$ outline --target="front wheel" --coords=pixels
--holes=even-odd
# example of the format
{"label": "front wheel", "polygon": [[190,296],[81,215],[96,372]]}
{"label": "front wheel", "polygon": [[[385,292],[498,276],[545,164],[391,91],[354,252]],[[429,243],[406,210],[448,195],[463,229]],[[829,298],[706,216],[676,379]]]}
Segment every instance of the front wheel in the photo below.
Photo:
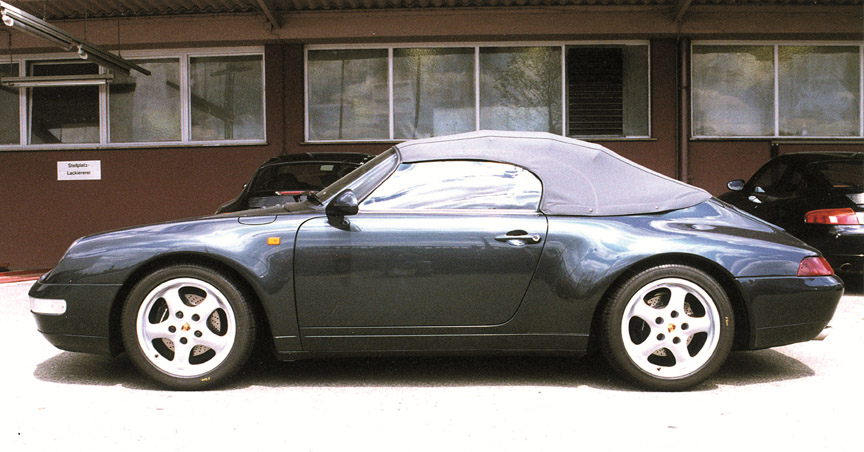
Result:
{"label": "front wheel", "polygon": [[166,267],[145,277],[130,292],[122,312],[122,334],[125,347],[133,363],[144,373],[163,384],[175,389],[204,389],[222,383],[244,366],[252,351],[255,335],[255,321],[252,309],[241,289],[221,274],[209,268],[191,265]]}
{"label": "front wheel", "polygon": [[715,280],[705,273],[694,268],[680,265],[662,265],[640,272],[614,290],[605,308],[600,331],[603,350],[608,361],[620,374],[643,387],[654,390],[683,390],[699,384],[719,369],[731,349],[734,332],[734,319],[732,306],[725,292]]}

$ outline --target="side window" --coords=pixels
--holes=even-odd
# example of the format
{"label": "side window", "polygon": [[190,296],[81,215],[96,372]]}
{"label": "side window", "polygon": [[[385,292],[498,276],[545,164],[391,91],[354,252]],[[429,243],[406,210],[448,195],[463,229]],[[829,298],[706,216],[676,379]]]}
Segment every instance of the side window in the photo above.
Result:
{"label": "side window", "polygon": [[770,166],[760,173],[753,184],[753,193],[761,193],[776,197],[792,195],[798,188],[802,181],[802,174],[784,162],[779,162]]}
{"label": "side window", "polygon": [[480,161],[434,161],[400,165],[394,174],[371,194],[361,205],[362,210],[416,209],[499,209],[538,210],[542,191],[541,183],[537,177],[523,168],[508,164]]}

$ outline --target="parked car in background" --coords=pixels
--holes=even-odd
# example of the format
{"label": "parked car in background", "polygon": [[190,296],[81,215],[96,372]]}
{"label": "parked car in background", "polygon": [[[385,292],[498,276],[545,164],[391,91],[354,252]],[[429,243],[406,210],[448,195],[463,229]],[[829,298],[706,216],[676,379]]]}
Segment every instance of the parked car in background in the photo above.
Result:
{"label": "parked car in background", "polygon": [[245,184],[240,194],[234,199],[218,208],[217,213],[233,212],[242,210],[269,207],[290,202],[300,201],[307,192],[320,190],[352,171],[375,156],[369,154],[346,152],[339,153],[309,153],[281,155],[269,159],[256,170],[249,182]]}
{"label": "parked car in background", "polygon": [[709,193],[639,166],[601,146],[548,133],[474,132],[400,143],[302,202],[96,234],[75,241],[55,268],[30,289],[30,307],[42,335],[63,350],[116,355],[124,351],[142,372],[164,385],[179,389],[200,389],[223,383],[242,368],[257,345],[264,345],[284,360],[357,354],[536,353],[581,355],[592,351],[603,355],[623,377],[652,390],[682,390],[698,384],[716,372],[732,349],[759,349],[811,340],[823,333],[845,288],[818,251],[776,227],[712,198]]}
{"label": "parked car in background", "polygon": [[727,186],[731,190],[718,198],[751,214],[783,228],[791,234],[820,250],[837,272],[848,277],[861,278],[864,273],[864,153],[834,152],[808,152],[782,155],[771,160],[758,170],[746,183],[742,180],[731,180]]}

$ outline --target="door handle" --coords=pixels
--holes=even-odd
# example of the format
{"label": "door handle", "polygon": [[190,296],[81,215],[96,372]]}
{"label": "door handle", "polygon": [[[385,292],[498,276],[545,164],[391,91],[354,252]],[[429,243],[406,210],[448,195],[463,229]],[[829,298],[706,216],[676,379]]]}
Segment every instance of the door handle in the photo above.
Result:
{"label": "door handle", "polygon": [[541,238],[540,234],[529,234],[524,231],[518,230],[520,231],[511,231],[506,234],[496,236],[495,240],[503,242],[516,242],[512,244],[535,244],[540,242]]}

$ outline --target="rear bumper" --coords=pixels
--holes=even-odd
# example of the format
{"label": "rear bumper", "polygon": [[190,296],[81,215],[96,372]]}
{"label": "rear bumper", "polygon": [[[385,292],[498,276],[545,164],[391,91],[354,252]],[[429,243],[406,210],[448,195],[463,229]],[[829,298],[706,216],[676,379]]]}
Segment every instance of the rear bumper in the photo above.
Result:
{"label": "rear bumper", "polygon": [[[110,338],[112,304],[120,288],[120,285],[90,285],[44,284],[37,281],[30,290],[31,306],[37,306],[37,312],[32,312],[36,322],[38,331],[52,344],[61,350],[108,355],[117,354],[119,343],[113,350]],[[53,309],[61,301],[65,301],[64,309]],[[48,301],[40,303],[40,300],[56,300],[56,302]],[[52,309],[45,309],[46,305]]]}
{"label": "rear bumper", "polygon": [[843,282],[837,276],[804,278],[798,277],[781,277],[741,278],[739,282],[749,316],[749,338],[747,349],[759,349],[784,345],[811,340],[820,335],[833,316],[844,290]]}

